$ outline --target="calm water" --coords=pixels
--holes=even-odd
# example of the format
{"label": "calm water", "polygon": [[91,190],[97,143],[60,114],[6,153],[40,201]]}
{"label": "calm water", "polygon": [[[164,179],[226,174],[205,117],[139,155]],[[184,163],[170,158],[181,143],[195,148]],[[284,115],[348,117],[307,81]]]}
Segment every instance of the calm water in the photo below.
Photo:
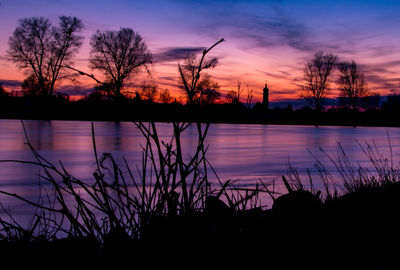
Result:
{"label": "calm water", "polygon": [[[350,160],[366,163],[366,158],[356,141],[374,141],[382,153],[390,158],[390,153],[387,132],[393,149],[393,156],[395,161],[399,160],[400,146],[400,128],[390,128],[362,127],[355,128],[347,127],[329,127],[262,125],[246,125],[212,124],[207,139],[209,147],[208,158],[222,180],[235,179],[240,186],[252,186],[258,179],[262,179],[267,184],[287,173],[289,161],[303,175],[308,167],[315,174],[314,159],[309,151],[322,160],[327,161],[326,157],[319,151],[320,147],[331,153],[336,153],[338,141],[342,144]],[[68,171],[77,178],[90,179],[94,168],[94,159],[91,134],[91,123],[83,121],[24,121],[29,138],[33,146],[48,160],[57,163],[60,159]],[[111,152],[121,165],[124,155],[132,168],[140,165],[142,136],[139,130],[131,123],[95,122],[95,128],[96,140],[98,152]],[[13,163],[0,163],[0,189],[32,197],[37,193],[38,176],[40,172],[37,167]],[[21,122],[17,120],[0,120],[0,159],[33,160],[33,156],[25,144],[25,139]],[[190,149],[196,142],[197,131],[195,125],[186,130],[182,138],[186,151],[186,157],[190,157]],[[171,137],[171,125],[166,123],[157,124],[159,134],[166,140]],[[0,197],[2,203],[18,209],[22,204]],[[333,166],[326,162],[328,169],[333,170]]]}

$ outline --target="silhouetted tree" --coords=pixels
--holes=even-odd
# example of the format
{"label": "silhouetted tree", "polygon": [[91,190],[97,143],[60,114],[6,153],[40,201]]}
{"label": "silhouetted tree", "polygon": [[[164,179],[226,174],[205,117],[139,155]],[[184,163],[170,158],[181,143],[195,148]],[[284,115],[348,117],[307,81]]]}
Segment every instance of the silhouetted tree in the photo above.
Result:
{"label": "silhouetted tree", "polygon": [[261,102],[257,102],[254,106],[252,110],[256,113],[258,114],[262,114],[265,113],[265,108]]}
{"label": "silhouetted tree", "polygon": [[399,112],[400,110],[400,95],[390,95],[386,97],[388,98],[387,99],[382,105],[382,109],[386,111],[397,112]]}
{"label": "silhouetted tree", "polygon": [[141,98],[149,103],[154,103],[158,94],[158,86],[154,84],[143,84],[142,87],[140,94]]}
{"label": "silhouetted tree", "polygon": [[201,99],[201,104],[212,104],[216,103],[216,102],[220,97],[221,96],[220,91],[219,93],[215,87],[213,88],[207,88],[203,90],[202,101]]}
{"label": "silhouetted tree", "polygon": [[248,84],[247,87],[247,91],[246,106],[249,109],[251,107],[251,103],[253,98],[253,94],[254,90],[249,88]]}
{"label": "silhouetted tree", "polygon": [[227,98],[229,103],[236,104],[241,104],[240,97],[243,91],[243,88],[241,88],[241,81],[238,80],[237,83],[237,90],[232,90],[227,93],[226,98]]}
{"label": "silhouetted tree", "polygon": [[362,98],[362,105],[361,105],[364,109],[369,110],[377,110],[380,106],[381,100],[381,96],[378,94],[371,94],[373,95],[369,95]]}
{"label": "silhouetted tree", "polygon": [[197,87],[198,97],[195,101],[196,103],[203,104],[212,104],[216,102],[220,97],[221,95],[219,91],[218,91],[220,87],[217,81],[212,80],[210,75],[206,74],[205,74],[203,78],[198,82]]}
{"label": "silhouetted tree", "polygon": [[9,48],[7,52],[9,59],[13,62],[17,64],[18,68],[27,71],[31,74],[27,79],[27,84],[35,83],[35,93],[48,94],[53,94],[56,82],[61,79],[66,78],[72,75],[64,72],[64,64],[71,64],[71,60],[82,44],[83,37],[79,34],[83,28],[81,20],[75,17],[61,16],[57,27],[52,27],[49,19],[42,17],[33,17],[21,19],[13,34],[9,39]]}
{"label": "silhouetted tree", "polygon": [[323,108],[323,103],[326,97],[329,86],[329,80],[328,80],[333,68],[334,68],[337,57],[332,54],[324,54],[321,50],[314,54],[314,58],[307,63],[304,69],[304,80],[305,82],[302,88],[302,95],[310,104],[314,106],[317,112],[320,112]]}
{"label": "silhouetted tree", "polygon": [[114,97],[119,98],[122,96],[121,90],[123,89],[124,83],[143,67],[147,68],[147,65],[152,63],[152,56],[141,36],[130,28],[122,28],[118,31],[97,31],[91,38],[91,50],[89,59],[90,67],[93,69],[101,71],[106,77],[108,81],[112,82],[115,86],[113,93]]}
{"label": "silhouetted tree", "polygon": [[160,89],[159,96],[159,102],[161,103],[168,104],[173,102],[173,99],[171,95],[169,90],[167,89],[162,89],[161,91]]}
{"label": "silhouetted tree", "polygon": [[102,82],[104,83],[99,83],[95,88],[95,89],[88,97],[89,100],[108,100],[112,99],[115,86],[113,83],[114,82]]}
{"label": "silhouetted tree", "polygon": [[2,83],[0,83],[0,96],[7,96],[8,94],[3,87]]}
{"label": "silhouetted tree", "polygon": [[195,55],[191,55],[187,57],[182,65],[178,64],[179,71],[182,82],[182,87],[186,94],[188,104],[194,104],[201,94],[200,90],[197,84],[199,83],[201,71],[207,69],[215,67],[217,63],[217,58],[205,59],[205,57],[210,50],[220,43],[224,41],[224,39],[221,39],[209,48],[204,50],[199,61]]}
{"label": "silhouetted tree", "polygon": [[367,84],[364,79],[364,74],[358,67],[355,61],[350,62],[342,62],[337,64],[340,75],[338,81],[339,89],[341,90],[341,94],[344,99],[346,106],[353,110],[358,110],[361,106],[363,98],[367,96],[368,93]]}
{"label": "silhouetted tree", "polygon": [[[41,85],[40,85],[36,76],[34,75],[36,74],[31,74],[22,82],[21,87],[24,94],[31,95],[37,95],[42,94],[43,89]],[[45,88],[46,89],[48,89],[48,83],[46,79],[44,82]]]}
{"label": "silhouetted tree", "polygon": [[237,100],[236,96],[236,92],[233,90],[229,91],[226,95],[226,99],[228,100],[228,103],[232,103],[232,104],[236,102]]}

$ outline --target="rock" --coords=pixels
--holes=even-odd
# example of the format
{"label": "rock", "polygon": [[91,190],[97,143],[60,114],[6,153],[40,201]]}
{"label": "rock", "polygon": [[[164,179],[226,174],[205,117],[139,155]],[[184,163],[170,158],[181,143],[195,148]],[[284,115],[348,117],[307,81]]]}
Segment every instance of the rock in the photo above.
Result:
{"label": "rock", "polygon": [[276,199],[273,205],[272,209],[275,215],[293,216],[306,215],[319,211],[322,205],[322,203],[318,196],[311,193],[311,192],[304,190],[297,190],[290,193],[281,196]]}
{"label": "rock", "polygon": [[218,198],[213,196],[211,196],[206,199],[205,206],[205,210],[204,212],[206,216],[208,224],[209,224],[211,231],[220,235],[230,235],[230,234],[238,231],[238,230],[235,218],[235,210],[231,208]]}
{"label": "rock", "polygon": [[208,196],[205,202],[205,212],[209,217],[214,218],[218,218],[225,216],[230,216],[234,214],[234,210],[232,209],[221,200],[218,198],[214,196],[210,196],[209,198]]}

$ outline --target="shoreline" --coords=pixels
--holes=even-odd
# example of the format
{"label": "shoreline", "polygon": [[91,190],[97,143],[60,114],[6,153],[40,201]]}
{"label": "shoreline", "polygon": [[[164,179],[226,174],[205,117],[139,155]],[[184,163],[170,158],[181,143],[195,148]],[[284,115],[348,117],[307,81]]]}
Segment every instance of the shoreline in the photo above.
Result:
{"label": "shoreline", "polygon": [[330,109],[319,113],[308,107],[295,110],[290,106],[283,108],[276,108],[268,110],[262,105],[250,107],[240,103],[236,104],[229,103],[221,104],[195,105],[185,105],[178,103],[146,103],[142,101],[126,100],[118,102],[106,100],[90,100],[70,101],[62,97],[52,96],[47,97],[27,96],[25,97],[7,97],[0,101],[0,119],[49,120],[98,121],[104,121],[121,122],[125,121],[144,122],[190,122],[238,124],[283,125],[330,126],[342,126],[355,127],[359,126],[374,127],[400,127],[400,120],[397,116],[400,110],[397,106],[376,108],[360,112],[340,108]]}
{"label": "shoreline", "polygon": [[66,254],[85,263],[114,263],[121,258],[132,258],[137,263],[143,263],[152,258],[171,258],[177,253],[189,260],[196,260],[205,251],[208,255],[199,263],[230,263],[227,259],[242,263],[254,263],[254,258],[265,258],[272,269],[290,267],[313,269],[378,269],[394,269],[390,267],[398,264],[398,248],[396,244],[400,239],[400,234],[397,229],[398,221],[395,215],[400,206],[400,183],[396,181],[379,187],[366,187],[323,202],[319,195],[303,189],[293,190],[276,198],[273,207],[265,210],[256,207],[243,210],[234,210],[217,198],[212,197],[206,204],[204,210],[185,214],[158,216],[143,228],[141,238],[137,239],[112,231],[101,239],[88,236],[70,236],[50,240],[38,237],[30,240],[22,238],[0,240],[0,258],[6,263],[13,263],[22,256],[33,260],[43,254],[51,255],[43,264],[56,262],[65,259]]}
{"label": "shoreline", "polygon": [[359,124],[359,123],[355,125],[353,124],[333,122],[322,122],[317,125],[310,122],[289,122],[285,121],[281,122],[277,121],[222,121],[202,120],[198,120],[190,121],[186,119],[171,119],[167,120],[163,119],[150,119],[146,118],[138,119],[130,119],[124,118],[116,119],[98,118],[96,119],[90,118],[41,118],[25,117],[21,118],[9,116],[9,117],[0,116],[0,120],[20,120],[55,121],[71,121],[104,122],[144,122],[167,123],[177,122],[198,123],[220,124],[245,125],[268,125],[287,126],[291,126],[320,127],[335,127],[356,128],[361,127],[396,128],[400,128],[400,123],[380,125],[375,123],[365,124],[367,123]]}

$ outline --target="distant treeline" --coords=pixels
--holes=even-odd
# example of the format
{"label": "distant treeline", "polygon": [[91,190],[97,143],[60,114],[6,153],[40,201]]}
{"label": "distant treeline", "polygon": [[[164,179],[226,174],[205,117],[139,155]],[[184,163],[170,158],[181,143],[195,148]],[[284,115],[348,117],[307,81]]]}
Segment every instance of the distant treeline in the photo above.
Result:
{"label": "distant treeline", "polygon": [[69,101],[68,97],[60,95],[46,96],[27,95],[18,97],[2,95],[0,99],[0,118],[25,119],[40,119],[118,121],[161,121],[170,122],[174,121],[195,122],[230,123],[290,124],[317,125],[377,126],[400,126],[400,120],[398,116],[400,112],[400,95],[388,96],[386,101],[379,106],[364,109],[360,111],[355,111],[343,106],[333,107],[322,112],[318,112],[307,105],[295,110],[290,104],[282,108],[267,109],[262,103],[257,103],[252,107],[242,103],[205,104],[182,104],[177,102],[165,103],[148,102],[139,98],[116,100],[104,100],[87,98],[75,101]]}

